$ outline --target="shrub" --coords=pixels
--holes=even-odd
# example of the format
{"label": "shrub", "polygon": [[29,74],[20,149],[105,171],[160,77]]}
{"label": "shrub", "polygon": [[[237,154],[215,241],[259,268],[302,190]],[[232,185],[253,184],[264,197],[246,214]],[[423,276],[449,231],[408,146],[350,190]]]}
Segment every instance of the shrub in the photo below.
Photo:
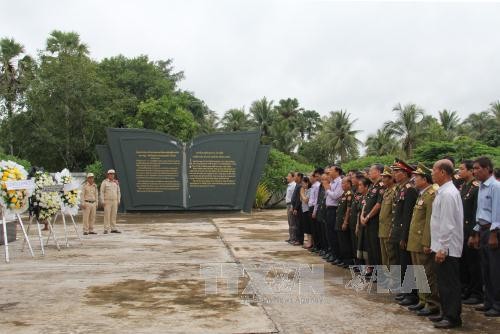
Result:
{"label": "shrub", "polygon": [[256,194],[255,202],[254,207],[258,209],[262,209],[266,206],[265,205],[272,195],[264,184],[260,183],[258,186]]}
{"label": "shrub", "polygon": [[94,174],[95,184],[99,184],[103,181],[105,177],[105,173],[104,168],[102,162],[99,161],[95,161],[95,162],[85,167],[85,172],[88,173],[92,173]]}

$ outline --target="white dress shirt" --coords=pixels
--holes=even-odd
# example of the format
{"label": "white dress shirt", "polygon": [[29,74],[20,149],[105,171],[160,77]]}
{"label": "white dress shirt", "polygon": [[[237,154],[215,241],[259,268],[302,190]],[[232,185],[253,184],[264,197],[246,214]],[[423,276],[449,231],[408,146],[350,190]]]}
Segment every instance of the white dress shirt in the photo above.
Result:
{"label": "white dress shirt", "polygon": [[326,206],[338,206],[340,199],[343,195],[343,191],[341,183],[342,183],[342,179],[340,176],[330,182],[330,189],[326,190]]}
{"label": "white dress shirt", "polygon": [[292,199],[293,194],[296,186],[296,182],[295,181],[291,181],[293,182],[289,183],[287,187],[285,200],[286,204],[290,204]]}
{"label": "white dress shirt", "polygon": [[451,180],[441,186],[436,192],[436,196],[433,202],[431,220],[431,248],[433,252],[443,251],[450,256],[460,258],[462,253],[463,243],[463,207],[461,197],[459,192]]}

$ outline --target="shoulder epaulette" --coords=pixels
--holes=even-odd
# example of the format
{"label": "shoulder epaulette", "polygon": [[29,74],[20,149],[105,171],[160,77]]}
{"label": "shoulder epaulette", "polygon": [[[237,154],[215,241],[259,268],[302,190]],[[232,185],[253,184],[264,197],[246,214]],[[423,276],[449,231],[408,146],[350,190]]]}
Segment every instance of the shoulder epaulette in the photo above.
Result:
{"label": "shoulder epaulette", "polygon": [[406,186],[406,188],[410,188],[413,186],[409,183],[407,183]]}

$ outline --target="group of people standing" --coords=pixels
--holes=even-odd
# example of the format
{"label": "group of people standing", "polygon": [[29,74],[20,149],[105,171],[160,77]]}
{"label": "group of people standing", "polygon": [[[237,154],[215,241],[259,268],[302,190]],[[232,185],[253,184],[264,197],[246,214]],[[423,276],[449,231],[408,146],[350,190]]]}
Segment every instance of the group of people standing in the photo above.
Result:
{"label": "group of people standing", "polygon": [[391,166],[375,164],[363,171],[351,170],[346,174],[338,164],[318,169],[307,175],[297,172],[290,172],[287,176],[286,200],[289,228],[289,244],[300,246],[320,255],[325,261],[344,268],[352,267],[373,281],[377,279],[377,267],[383,265],[389,269],[400,265],[403,283],[407,270],[419,266],[425,273],[431,293],[424,293],[416,289],[397,293],[395,301],[421,316],[427,316],[437,328],[451,328],[461,326],[461,304],[478,305],[475,309],[489,317],[500,317],[500,250],[498,246],[500,230],[500,183],[493,174],[493,162],[487,157],[461,161],[458,171],[454,169],[454,160],[450,156],[436,162],[431,169],[422,164],[411,165],[398,158]]}

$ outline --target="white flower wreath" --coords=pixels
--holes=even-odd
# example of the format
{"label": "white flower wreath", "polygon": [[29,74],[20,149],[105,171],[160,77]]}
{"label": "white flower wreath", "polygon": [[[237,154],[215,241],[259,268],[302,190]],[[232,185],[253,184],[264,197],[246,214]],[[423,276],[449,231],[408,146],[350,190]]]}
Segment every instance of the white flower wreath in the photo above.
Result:
{"label": "white flower wreath", "polygon": [[6,216],[9,216],[15,214],[20,214],[24,212],[28,209],[29,202],[29,198],[31,195],[31,189],[13,190],[7,190],[6,182],[11,181],[17,181],[26,180],[28,174],[24,167],[12,161],[0,161],[0,205]]}
{"label": "white flower wreath", "polygon": [[60,197],[59,192],[52,192],[42,191],[45,186],[51,186],[56,185],[53,179],[48,173],[44,172],[37,172],[35,175],[35,190],[32,198],[32,202],[34,207],[35,214],[37,214],[39,220],[42,221],[49,219],[55,215],[59,211],[61,207],[61,201]]}
{"label": "white flower wreath", "polygon": [[80,198],[81,190],[73,183],[73,179],[69,170],[64,168],[61,172],[55,174],[55,178],[58,184],[66,185],[70,185],[70,188],[74,188],[71,190],[61,192],[61,209],[62,213],[67,214],[74,216],[77,215],[80,203]]}

